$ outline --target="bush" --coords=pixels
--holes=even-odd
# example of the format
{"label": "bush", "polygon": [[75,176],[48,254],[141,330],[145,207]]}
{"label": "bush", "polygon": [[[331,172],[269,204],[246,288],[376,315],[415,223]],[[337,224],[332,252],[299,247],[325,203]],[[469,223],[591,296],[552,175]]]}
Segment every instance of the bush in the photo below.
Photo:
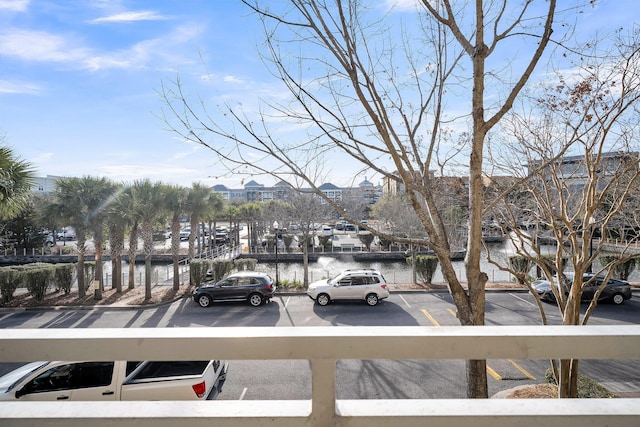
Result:
{"label": "bush", "polygon": [[257,263],[258,263],[257,259],[247,258],[243,258],[241,259],[237,259],[233,262],[234,266],[235,269],[239,271],[255,271]]}
{"label": "bush", "polygon": [[303,283],[299,281],[295,280],[296,281],[284,279],[286,280],[280,280],[278,286],[282,288],[295,289],[299,289],[303,288]]}
{"label": "bush", "polygon": [[[578,377],[578,398],[615,398],[617,396],[606,388],[595,381],[589,378],[579,374]],[[545,381],[551,384],[558,385],[552,369],[548,369],[545,373]]]}
{"label": "bush", "polygon": [[20,283],[18,279],[18,273],[16,269],[12,267],[2,267],[0,270],[0,292],[2,303],[6,303],[10,301],[14,298],[14,294]]}
{"label": "bush", "polygon": [[43,301],[53,279],[55,269],[53,265],[42,263],[35,263],[22,266],[19,269],[19,280],[25,284],[31,296],[37,301]]}
{"label": "bush", "polygon": [[220,259],[216,259],[211,263],[210,268],[213,280],[217,282],[223,278],[232,270],[234,265],[232,260]]}
{"label": "bush", "polygon": [[190,276],[192,281],[196,286],[200,286],[205,279],[209,270],[211,266],[211,261],[207,259],[193,259],[189,262]]}
{"label": "bush", "polygon": [[75,272],[75,264],[66,264],[57,264],[54,266],[55,270],[53,280],[55,289],[64,291],[65,294],[69,294],[72,286]]}
{"label": "bush", "polygon": [[620,263],[621,255],[617,254],[606,254],[599,257],[599,260],[602,266],[606,266],[615,263],[619,263],[612,268],[612,273],[613,277],[623,280],[627,280],[636,267],[636,259],[630,258]]}
{"label": "bush", "polygon": [[[419,255],[415,257],[416,262],[415,269],[416,267],[416,272],[423,282],[430,284],[438,266],[438,259],[436,256],[428,255]],[[407,264],[412,265],[413,263],[413,257],[407,257],[406,260]]]}

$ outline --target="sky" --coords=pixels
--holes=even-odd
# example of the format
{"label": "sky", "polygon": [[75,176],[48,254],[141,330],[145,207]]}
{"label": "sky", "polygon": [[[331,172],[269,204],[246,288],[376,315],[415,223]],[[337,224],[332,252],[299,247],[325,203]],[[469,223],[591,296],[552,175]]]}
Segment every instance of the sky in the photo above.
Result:
{"label": "sky", "polygon": [[[0,143],[10,146],[18,156],[35,166],[37,176],[99,176],[126,182],[147,178],[152,180],[188,186],[195,182],[241,187],[246,178],[224,174],[216,157],[203,147],[187,143],[168,130],[162,118],[163,105],[159,93],[163,84],[169,84],[179,76],[188,94],[197,96],[213,89],[219,94],[255,101],[257,91],[277,91],[273,77],[266,70],[257,51],[261,47],[262,28],[256,16],[237,0],[0,0]],[[589,31],[600,25],[607,27],[622,26],[631,27],[640,14],[635,0],[607,0],[592,14]],[[357,170],[357,166],[338,167],[337,180]],[[264,185],[273,185],[273,178],[263,177],[255,179]],[[355,181],[367,178],[378,183],[364,171]]]}

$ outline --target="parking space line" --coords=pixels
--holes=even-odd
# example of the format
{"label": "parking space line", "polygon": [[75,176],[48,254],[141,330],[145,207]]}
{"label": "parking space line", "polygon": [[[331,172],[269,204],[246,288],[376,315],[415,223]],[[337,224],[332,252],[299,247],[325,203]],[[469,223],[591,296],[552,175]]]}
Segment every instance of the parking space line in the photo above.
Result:
{"label": "parking space line", "polygon": [[520,297],[513,293],[509,293],[509,295],[525,303],[530,305],[535,306],[535,304]]}
{"label": "parking space line", "polygon": [[[502,376],[497,373],[494,369],[490,367],[488,363],[486,365],[486,369],[487,373],[493,377],[494,379],[499,381],[503,379]],[[447,310],[453,317],[457,318],[457,313],[455,312],[451,309],[447,309]],[[523,369],[521,371],[527,375]],[[512,364],[514,363],[513,361]]]}
{"label": "parking space line", "polygon": [[486,370],[494,379],[499,381],[502,380],[502,377],[493,369],[487,364],[486,366]]}
{"label": "parking space line", "polygon": [[421,311],[431,322],[434,326],[439,327],[440,325],[429,313],[427,310],[423,309],[421,309]]}
{"label": "parking space line", "polygon": [[411,306],[402,295],[399,295],[399,296],[409,309],[410,307],[411,309]]}
{"label": "parking space line", "polygon": [[507,359],[513,366],[521,372],[527,377],[532,380],[536,380],[536,378],[531,374],[527,371],[520,365],[514,361],[510,359]]}
{"label": "parking space line", "polygon": [[247,388],[245,387],[242,392],[238,400],[243,400],[246,394],[247,390]]}

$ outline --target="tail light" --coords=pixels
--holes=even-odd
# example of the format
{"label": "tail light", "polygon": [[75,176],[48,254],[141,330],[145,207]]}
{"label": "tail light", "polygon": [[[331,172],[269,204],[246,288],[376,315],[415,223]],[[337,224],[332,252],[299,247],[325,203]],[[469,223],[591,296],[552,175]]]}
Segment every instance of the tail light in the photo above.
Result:
{"label": "tail light", "polygon": [[273,284],[269,283],[271,284],[266,284],[264,288],[264,289],[269,290],[271,290],[273,286]]}
{"label": "tail light", "polygon": [[206,390],[206,382],[203,381],[203,382],[196,384],[195,383],[192,387],[194,391],[198,398],[202,398],[205,396]]}
{"label": "tail light", "polygon": [[387,284],[383,284],[382,283],[381,288],[386,289],[387,288]]}

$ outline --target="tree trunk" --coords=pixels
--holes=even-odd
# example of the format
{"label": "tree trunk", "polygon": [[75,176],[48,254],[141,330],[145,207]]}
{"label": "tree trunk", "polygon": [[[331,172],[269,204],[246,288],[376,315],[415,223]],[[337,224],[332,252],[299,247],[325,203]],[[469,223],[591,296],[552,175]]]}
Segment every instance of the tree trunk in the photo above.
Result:
{"label": "tree trunk", "polygon": [[152,285],[151,268],[151,258],[153,247],[152,225],[150,221],[145,221],[142,226],[143,247],[145,256],[145,300],[150,300],[152,295],[151,292]]}
{"label": "tree trunk", "polygon": [[138,236],[137,225],[132,228],[130,234],[128,255],[129,257],[129,263],[128,268],[129,274],[128,289],[133,290],[135,287],[135,262],[137,250],[138,242]]}
{"label": "tree trunk", "polygon": [[86,297],[86,287],[84,273],[85,246],[86,241],[84,236],[79,232],[77,232],[77,246],[78,252],[77,271],[77,275],[78,293],[80,299]]}
{"label": "tree trunk", "polygon": [[171,245],[173,268],[173,289],[177,291],[180,286],[179,256],[180,242],[179,234],[180,230],[180,226],[179,217],[173,217],[171,224]]}

